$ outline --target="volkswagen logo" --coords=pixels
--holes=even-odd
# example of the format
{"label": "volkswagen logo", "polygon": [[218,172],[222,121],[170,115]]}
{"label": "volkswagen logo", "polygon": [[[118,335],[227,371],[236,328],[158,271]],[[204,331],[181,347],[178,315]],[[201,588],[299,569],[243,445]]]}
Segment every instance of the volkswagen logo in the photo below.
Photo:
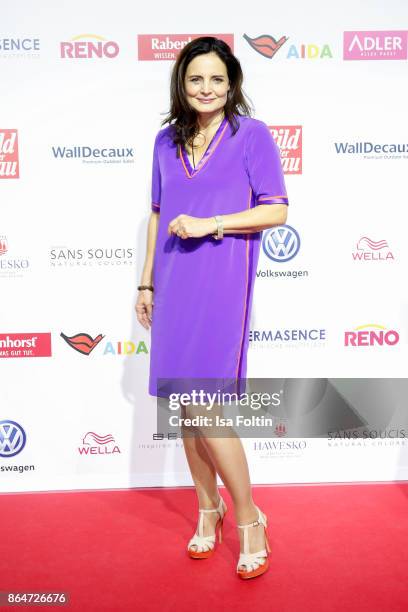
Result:
{"label": "volkswagen logo", "polygon": [[25,445],[26,441],[26,435],[24,429],[16,422],[9,420],[2,420],[0,423],[0,457],[12,457],[21,452]]}
{"label": "volkswagen logo", "polygon": [[291,260],[298,253],[300,246],[300,238],[298,233],[291,225],[281,225],[269,229],[269,230],[263,233],[262,248],[267,257],[276,262],[285,262]]}

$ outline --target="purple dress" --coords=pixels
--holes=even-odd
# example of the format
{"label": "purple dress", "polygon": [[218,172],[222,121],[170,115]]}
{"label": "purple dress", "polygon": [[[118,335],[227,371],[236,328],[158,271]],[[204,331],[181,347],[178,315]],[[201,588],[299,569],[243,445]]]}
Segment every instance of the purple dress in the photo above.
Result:
{"label": "purple dress", "polygon": [[[154,303],[152,316],[149,391],[152,396],[168,397],[169,392],[189,391],[186,380],[192,378],[206,378],[214,381],[216,391],[224,379],[237,381],[237,392],[242,393],[241,380],[246,377],[250,311],[262,233],[226,234],[220,242],[210,236],[183,239],[167,233],[168,223],[181,213],[198,217],[208,217],[240,212],[260,204],[288,204],[279,149],[264,121],[236,114],[240,129],[233,135],[228,118],[224,117],[201,160],[193,170],[184,147],[178,145],[181,155],[177,157],[177,146],[171,140],[172,124],[157,132],[154,144],[152,172],[152,210],[160,213],[153,269]],[[178,387],[176,378],[184,383]]]}

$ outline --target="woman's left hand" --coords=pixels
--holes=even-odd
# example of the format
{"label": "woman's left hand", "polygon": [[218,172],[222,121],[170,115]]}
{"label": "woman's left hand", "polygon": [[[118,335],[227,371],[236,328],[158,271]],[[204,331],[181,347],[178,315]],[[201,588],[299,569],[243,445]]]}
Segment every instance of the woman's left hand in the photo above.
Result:
{"label": "woman's left hand", "polygon": [[171,221],[170,222],[168,228],[168,234],[170,235],[174,234],[183,239],[193,237],[197,238],[212,234],[217,231],[216,223],[214,217],[203,218],[190,216],[185,214],[180,214]]}

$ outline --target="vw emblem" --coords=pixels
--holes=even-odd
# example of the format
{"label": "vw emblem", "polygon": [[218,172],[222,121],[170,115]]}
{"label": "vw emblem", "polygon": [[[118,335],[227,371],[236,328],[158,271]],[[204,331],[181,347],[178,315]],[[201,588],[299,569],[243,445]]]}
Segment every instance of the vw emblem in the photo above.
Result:
{"label": "vw emblem", "polygon": [[285,262],[290,260],[298,253],[300,246],[300,238],[298,233],[292,226],[286,225],[281,225],[272,228],[265,232],[264,231],[262,243],[263,250],[267,257],[276,262]]}
{"label": "vw emblem", "polygon": [[24,429],[17,423],[10,420],[2,420],[0,423],[0,457],[12,457],[21,452],[25,445],[26,441],[26,435]]}

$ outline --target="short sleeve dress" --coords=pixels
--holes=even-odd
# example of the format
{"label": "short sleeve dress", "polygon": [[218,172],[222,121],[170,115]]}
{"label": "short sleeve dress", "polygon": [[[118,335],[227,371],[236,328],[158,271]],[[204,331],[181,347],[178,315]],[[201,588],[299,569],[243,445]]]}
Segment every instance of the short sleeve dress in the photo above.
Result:
{"label": "short sleeve dress", "polygon": [[193,170],[184,147],[174,144],[171,137],[173,126],[169,125],[158,132],[154,144],[152,170],[151,209],[160,213],[153,268],[153,281],[154,285],[150,359],[149,394],[158,397],[169,397],[169,393],[191,392],[188,380],[205,379],[212,381],[211,390],[220,390],[223,381],[236,381],[236,393],[242,393],[245,387],[249,333],[249,321],[262,232],[242,234],[226,234],[219,242],[211,236],[184,239],[167,233],[169,222],[181,213],[198,217],[207,217],[237,213],[261,204],[271,205],[288,203],[279,149],[267,125],[262,120],[235,114],[240,129],[233,135],[231,125],[226,115],[213,137],[204,155]]}

